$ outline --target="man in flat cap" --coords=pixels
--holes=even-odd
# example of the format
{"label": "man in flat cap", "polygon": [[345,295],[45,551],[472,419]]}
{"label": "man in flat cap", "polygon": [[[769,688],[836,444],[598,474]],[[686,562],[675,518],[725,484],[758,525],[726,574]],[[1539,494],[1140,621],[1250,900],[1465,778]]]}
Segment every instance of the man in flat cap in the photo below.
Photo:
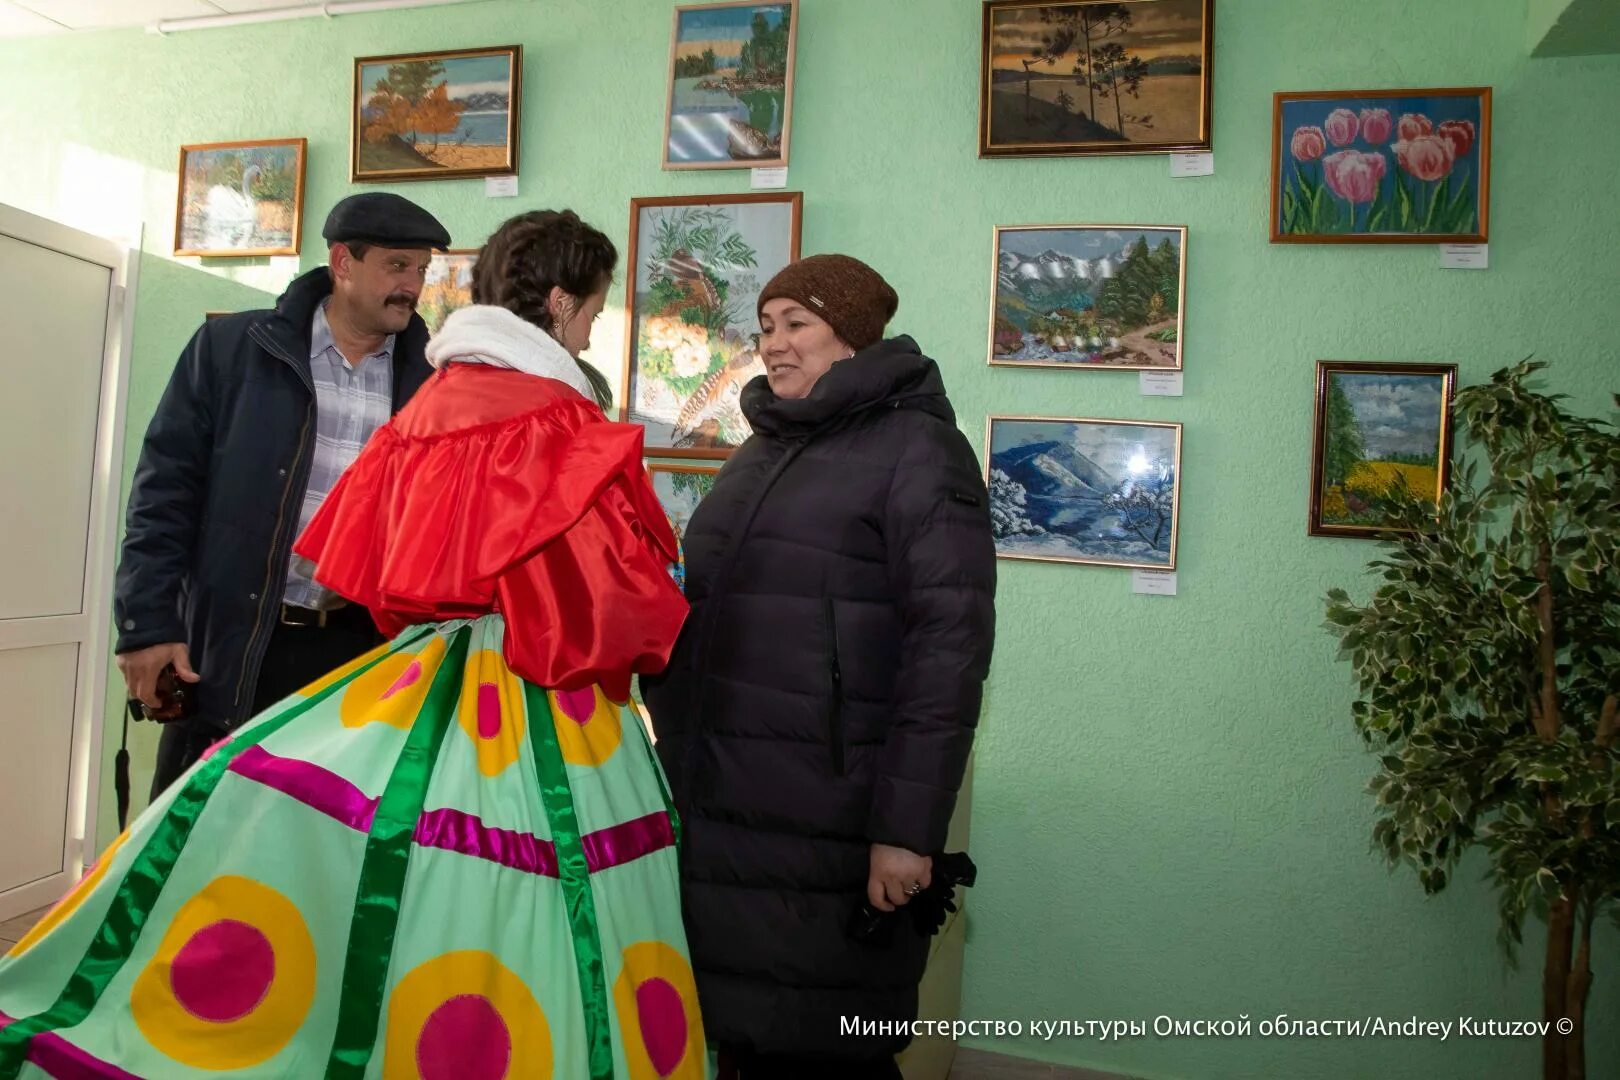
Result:
{"label": "man in flat cap", "polygon": [[158,680],[166,668],[191,700],[187,716],[164,727],[152,787],[153,798],[184,772],[211,743],[264,709],[382,641],[368,614],[316,585],[307,561],[293,557],[291,544],[369,437],[414,394],[431,372],[424,353],[429,331],[415,311],[432,251],[447,249],[450,237],[433,215],[398,195],[364,192],[335,205],[321,233],[329,245],[329,263],[295,278],[271,310],[250,311],[205,321],[187,344],[148,428],[132,486],[115,592],[118,662],[132,698],[159,707]]}

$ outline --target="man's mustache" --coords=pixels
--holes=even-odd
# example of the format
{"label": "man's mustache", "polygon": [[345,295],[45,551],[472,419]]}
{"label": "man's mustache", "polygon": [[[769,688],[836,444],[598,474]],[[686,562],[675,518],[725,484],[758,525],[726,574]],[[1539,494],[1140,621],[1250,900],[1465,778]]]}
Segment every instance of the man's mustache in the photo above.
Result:
{"label": "man's mustache", "polygon": [[414,310],[416,305],[416,298],[409,294],[403,293],[395,293],[388,296],[385,300],[385,305],[391,306],[395,304],[403,304],[408,306]]}

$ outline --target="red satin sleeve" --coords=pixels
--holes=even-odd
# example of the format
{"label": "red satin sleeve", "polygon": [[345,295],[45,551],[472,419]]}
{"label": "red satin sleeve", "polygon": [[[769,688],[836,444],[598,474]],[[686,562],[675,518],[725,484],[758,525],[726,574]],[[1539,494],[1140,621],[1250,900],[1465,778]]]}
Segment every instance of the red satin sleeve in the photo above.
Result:
{"label": "red satin sleeve", "polygon": [[570,394],[515,417],[426,435],[411,435],[408,420],[423,428],[421,415],[400,416],[379,430],[334,487],[294,548],[316,564],[316,581],[371,611],[382,632],[392,635],[415,623],[501,612],[507,621],[505,658],[517,674],[547,688],[576,689],[598,682],[617,701],[627,699],[630,673],[656,671],[665,665],[688,607],[666,568],[677,557],[674,537],[641,463],[642,428],[608,421],[584,400]]}

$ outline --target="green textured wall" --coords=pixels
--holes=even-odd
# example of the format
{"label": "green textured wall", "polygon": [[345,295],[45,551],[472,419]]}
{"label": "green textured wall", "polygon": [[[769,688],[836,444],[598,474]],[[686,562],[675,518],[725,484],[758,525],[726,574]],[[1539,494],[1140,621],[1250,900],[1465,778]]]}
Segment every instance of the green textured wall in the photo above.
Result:
{"label": "green textured wall", "polygon": [[[1355,580],[1373,546],[1305,537],[1313,368],[1316,358],[1457,361],[1467,382],[1532,352],[1555,361],[1555,379],[1581,409],[1598,410],[1614,385],[1613,299],[1620,282],[1620,142],[1604,119],[1620,113],[1620,57],[1528,59],[1525,0],[1363,0],[1357,3],[1220,0],[1217,20],[1214,177],[1171,181],[1165,158],[977,161],[974,151],[980,6],[973,0],[804,0],[790,186],[805,191],[804,250],[852,252],[879,265],[903,297],[896,324],[940,359],[965,429],[980,444],[987,412],[1174,419],[1186,422],[1179,598],[1134,597],[1123,570],[1002,563],[999,643],[978,754],[972,848],[983,874],[972,900],[964,1016],[1010,1020],[1300,1018],[1537,1018],[1539,941],[1519,974],[1505,971],[1494,948],[1494,902],[1473,873],[1427,902],[1410,874],[1389,875],[1367,850],[1369,762],[1349,725],[1349,678],[1320,627],[1320,593]],[[351,56],[521,41],[525,50],[521,198],[486,201],[481,181],[401,185],[471,246],[517,208],[570,205],[622,240],[631,196],[743,190],[746,173],[663,174],[658,167],[670,5],[662,0],[495,0],[484,4],[159,37],[123,32],[0,43],[0,201],[81,224],[145,220],[125,474],[174,357],[206,310],[251,304],[293,276],[292,260],[202,263],[169,258],[179,143],[302,134],[311,140],[303,268],[325,260],[316,238],[326,207],[345,193]],[[1482,84],[1496,88],[1491,270],[1441,272],[1432,247],[1274,247],[1265,242],[1271,94],[1274,90]],[[992,225],[1090,220],[1190,226],[1186,397],[1142,399],[1130,374],[989,369],[984,361]],[[1156,1078],[1528,1077],[1539,1067],[1535,1041],[1460,1039],[976,1039],[986,1047]],[[1590,1076],[1620,1075],[1620,958],[1607,927],[1597,946]],[[598,356],[616,375],[623,332],[616,293],[598,331]]]}

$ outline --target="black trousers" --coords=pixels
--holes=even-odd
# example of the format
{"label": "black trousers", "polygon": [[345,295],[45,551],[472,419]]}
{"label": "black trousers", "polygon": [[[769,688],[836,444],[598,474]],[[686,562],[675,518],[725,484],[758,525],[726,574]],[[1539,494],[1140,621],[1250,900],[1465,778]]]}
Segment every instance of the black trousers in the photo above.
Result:
{"label": "black trousers", "polygon": [[722,1047],[720,1051],[719,1080],[902,1080],[902,1073],[892,1055],[868,1060],[840,1058],[799,1057],[760,1055],[751,1051]]}
{"label": "black trousers", "polygon": [[[273,630],[254,689],[251,715],[256,715],[315,680],[381,644],[383,640],[365,608],[352,604],[331,613],[325,626],[290,626],[278,621]],[[196,716],[188,721],[165,724],[158,750],[150,799],[155,799],[198,760],[207,748],[228,733],[223,724]]]}

